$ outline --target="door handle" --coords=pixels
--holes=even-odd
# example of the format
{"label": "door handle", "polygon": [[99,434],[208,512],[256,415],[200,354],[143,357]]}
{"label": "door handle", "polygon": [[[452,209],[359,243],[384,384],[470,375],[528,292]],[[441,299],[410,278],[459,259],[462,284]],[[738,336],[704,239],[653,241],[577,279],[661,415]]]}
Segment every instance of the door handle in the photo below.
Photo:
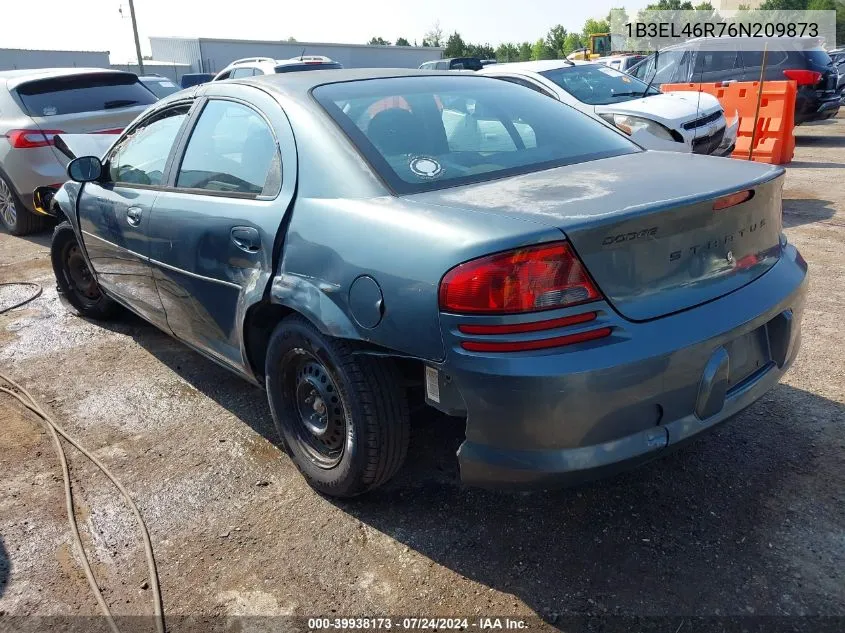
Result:
{"label": "door handle", "polygon": [[255,228],[242,226],[237,226],[232,228],[230,236],[233,242],[239,249],[249,253],[257,253],[261,248],[260,234]]}
{"label": "door handle", "polygon": [[142,218],[143,210],[139,207],[129,207],[126,212],[127,223],[134,227],[139,226]]}

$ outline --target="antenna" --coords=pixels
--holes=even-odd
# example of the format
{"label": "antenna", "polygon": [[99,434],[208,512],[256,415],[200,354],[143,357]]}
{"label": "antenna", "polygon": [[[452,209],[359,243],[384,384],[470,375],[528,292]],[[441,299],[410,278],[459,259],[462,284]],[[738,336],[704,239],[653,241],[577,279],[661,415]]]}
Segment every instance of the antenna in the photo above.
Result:
{"label": "antenna", "polygon": [[304,54],[306,49],[307,48],[303,47],[300,57],[300,61],[303,61]]}

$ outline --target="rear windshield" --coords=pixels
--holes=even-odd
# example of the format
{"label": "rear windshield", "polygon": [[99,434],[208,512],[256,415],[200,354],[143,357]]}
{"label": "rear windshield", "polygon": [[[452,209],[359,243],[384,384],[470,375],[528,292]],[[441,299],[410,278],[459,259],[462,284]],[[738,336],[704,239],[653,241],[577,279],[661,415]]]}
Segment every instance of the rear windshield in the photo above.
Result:
{"label": "rear windshield", "polygon": [[459,58],[451,61],[450,66],[451,69],[461,69],[478,71],[482,69],[483,65],[479,59],[473,58]]}
{"label": "rear windshield", "polygon": [[429,77],[425,76],[377,79],[324,85],[314,89],[313,95],[343,129],[375,169],[397,193],[414,193],[486,180],[639,151],[638,147],[621,135],[576,110],[527,88],[490,78],[467,75]]}
{"label": "rear windshield", "polygon": [[342,65],[336,62],[319,62],[315,63],[306,63],[275,66],[275,73],[282,73],[306,71],[330,69],[342,69]]}
{"label": "rear windshield", "polygon": [[540,73],[582,103],[593,105],[602,105],[622,102],[660,93],[657,89],[625,73],[601,64],[592,64],[588,65],[577,65],[546,71]]}
{"label": "rear windshield", "polygon": [[165,78],[148,78],[141,81],[153,94],[159,98],[162,98],[180,90],[180,87],[170,80]]}
{"label": "rear windshield", "polygon": [[29,82],[18,87],[17,92],[29,115],[35,117],[45,117],[115,109],[141,105],[146,105],[156,102],[156,97],[139,82],[136,76],[130,74],[106,73],[100,74],[77,75],[53,78]]}
{"label": "rear windshield", "polygon": [[822,49],[811,49],[804,52],[805,56],[810,66],[821,67],[826,67],[832,65],[832,60],[828,53]]}

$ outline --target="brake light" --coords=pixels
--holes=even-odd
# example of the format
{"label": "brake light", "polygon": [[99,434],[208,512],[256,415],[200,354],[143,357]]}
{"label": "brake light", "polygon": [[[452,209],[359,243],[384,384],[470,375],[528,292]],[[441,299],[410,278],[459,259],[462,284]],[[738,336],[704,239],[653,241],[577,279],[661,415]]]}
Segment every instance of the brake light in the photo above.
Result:
{"label": "brake light", "polygon": [[596,300],[602,297],[568,242],[557,242],[490,255],[467,262],[450,270],[441,281],[439,295],[441,309],[447,312],[497,314],[530,312],[565,307]]}
{"label": "brake light", "polygon": [[61,130],[43,130],[21,129],[15,129],[7,132],[6,135],[12,147],[19,149],[44,147],[54,145],[53,137],[57,134],[65,133]]}
{"label": "brake light", "polygon": [[747,190],[745,191],[739,192],[719,198],[713,203],[713,210],[716,211],[722,210],[742,203],[750,199],[753,195],[753,190]]}
{"label": "brake light", "polygon": [[822,79],[822,73],[816,71],[791,69],[789,70],[784,70],[783,73],[788,79],[793,80],[799,85],[815,85]]}

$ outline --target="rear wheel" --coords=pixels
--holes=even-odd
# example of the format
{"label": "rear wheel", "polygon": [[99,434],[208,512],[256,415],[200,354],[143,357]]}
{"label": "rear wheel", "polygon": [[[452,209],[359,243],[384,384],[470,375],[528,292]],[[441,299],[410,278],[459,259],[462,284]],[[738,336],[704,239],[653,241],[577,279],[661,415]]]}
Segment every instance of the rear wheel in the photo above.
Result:
{"label": "rear wheel", "polygon": [[0,175],[0,223],[13,235],[25,235],[43,229],[46,225],[46,219],[32,213],[24,207],[11,185],[4,177]]}
{"label": "rear wheel", "polygon": [[117,304],[103,294],[86,261],[71,225],[66,221],[55,227],[51,248],[51,259],[60,295],[82,316],[100,320],[110,319],[117,311]]}
{"label": "rear wheel", "polygon": [[355,496],[382,485],[400,469],[406,455],[409,437],[409,419],[406,399],[391,361],[352,353],[352,348],[346,343],[325,337],[304,318],[294,315],[285,319],[275,329],[269,343],[266,364],[266,386],[274,421],[292,459],[309,484],[321,493],[337,497]]}

